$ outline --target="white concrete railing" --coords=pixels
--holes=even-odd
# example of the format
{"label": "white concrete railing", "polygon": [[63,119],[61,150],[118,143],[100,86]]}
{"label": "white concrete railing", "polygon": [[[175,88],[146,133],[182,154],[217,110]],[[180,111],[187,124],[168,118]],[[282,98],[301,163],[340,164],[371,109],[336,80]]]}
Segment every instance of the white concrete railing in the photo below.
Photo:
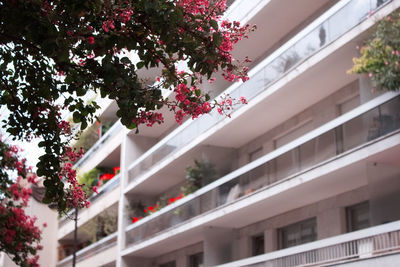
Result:
{"label": "white concrete railing", "polygon": [[[117,232],[113,232],[115,233],[109,235],[94,243],[78,251],[76,255],[76,262],[79,262],[94,256],[102,251],[103,251],[109,248],[117,245]],[[71,266],[72,258],[73,260],[73,255],[70,255],[57,263],[57,267],[64,267]]]}
{"label": "white concrete railing", "polygon": [[[265,175],[253,176],[252,172],[257,168],[285,156],[288,152],[300,155],[304,145],[312,143],[316,144],[325,139],[324,146],[316,150],[312,158],[301,158],[286,168],[276,170],[275,184],[285,179],[306,171],[324,163],[341,154],[346,153],[376,139],[392,132],[397,132],[400,128],[400,121],[396,120],[398,116],[397,112],[400,106],[400,93],[389,92],[370,101],[304,135],[244,166],[211,183],[206,186],[145,218],[126,227],[127,239],[128,246],[124,253],[128,253],[137,244],[176,226],[182,224],[195,217],[222,206],[227,205],[246,195],[246,189],[239,186],[241,178],[252,176],[252,182],[257,186],[254,190],[260,190],[272,185]],[[335,131],[344,127],[350,127],[355,122],[359,125],[355,138],[349,138],[345,136],[340,140],[335,139]],[[389,118],[393,118],[389,124],[385,121]],[[327,144],[326,139],[327,134],[330,138]],[[381,110],[386,110],[385,114],[381,114]],[[179,215],[176,214],[175,210],[179,210]],[[338,150],[340,145],[344,146]]]}
{"label": "white concrete railing", "polygon": [[352,260],[366,259],[379,256],[390,253],[400,253],[400,221],[389,223],[345,234],[332,237],[285,249],[233,262],[216,266],[217,267],[267,267],[290,266],[312,266],[338,262],[344,262]]}
{"label": "white concrete railing", "polygon": [[[310,24],[251,70],[249,73],[250,80],[245,83],[235,83],[223,92],[221,95],[229,94],[236,99],[243,96],[249,100],[253,99],[286,74],[291,69],[310,57],[360,23],[367,17],[370,12],[380,7],[367,0],[344,0],[339,2]],[[189,120],[184,123],[143,154],[128,167],[129,180],[128,187],[124,189],[126,193],[136,186],[136,184],[146,179],[159,168],[179,155],[183,153],[195,145],[193,140],[196,135],[197,139],[218,123],[222,121],[224,117],[218,114],[216,110],[195,120]],[[322,35],[320,33],[322,29],[326,33]],[[238,107],[235,111],[236,112],[242,108]],[[325,36],[322,41],[321,36]],[[296,57],[292,56],[296,53]]]}

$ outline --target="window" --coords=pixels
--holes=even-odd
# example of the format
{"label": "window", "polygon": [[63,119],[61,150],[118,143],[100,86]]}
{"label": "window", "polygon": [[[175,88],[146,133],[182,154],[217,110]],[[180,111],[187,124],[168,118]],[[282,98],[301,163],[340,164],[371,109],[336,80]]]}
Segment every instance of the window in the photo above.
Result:
{"label": "window", "polygon": [[264,248],[264,236],[263,234],[261,235],[253,236],[252,239],[252,256],[255,256],[260,255],[265,253]]}
{"label": "window", "polygon": [[281,249],[290,247],[314,241],[317,239],[317,235],[316,220],[315,218],[311,218],[279,229],[279,236],[280,242],[279,246]]}
{"label": "window", "polygon": [[189,256],[189,267],[203,267],[203,254],[201,251],[200,253],[194,254]]}
{"label": "window", "polygon": [[347,228],[348,232],[359,230],[366,228],[370,226],[369,213],[369,205],[368,201],[367,201],[349,207],[348,206],[346,210],[347,220]]}
{"label": "window", "polygon": [[159,267],[176,267],[176,265],[175,261],[169,261],[171,262],[164,263],[159,265]]}

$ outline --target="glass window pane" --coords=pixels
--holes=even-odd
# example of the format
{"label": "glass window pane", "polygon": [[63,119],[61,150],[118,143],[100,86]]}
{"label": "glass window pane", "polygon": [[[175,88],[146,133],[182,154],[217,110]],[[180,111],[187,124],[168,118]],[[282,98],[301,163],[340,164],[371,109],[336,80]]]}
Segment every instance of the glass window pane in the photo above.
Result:
{"label": "glass window pane", "polygon": [[369,205],[368,201],[361,203],[351,206],[347,208],[347,218],[348,232],[359,230],[370,227],[369,212]]}
{"label": "glass window pane", "polygon": [[200,253],[194,254],[189,256],[189,267],[203,267],[203,254],[201,251]]}
{"label": "glass window pane", "polygon": [[313,241],[317,239],[316,219],[312,218],[284,227],[279,229],[280,241],[280,247],[281,249],[290,247],[302,244]]}
{"label": "glass window pane", "polygon": [[252,239],[252,256],[255,256],[260,255],[265,253],[264,248],[264,236],[262,233],[261,235],[253,236]]}

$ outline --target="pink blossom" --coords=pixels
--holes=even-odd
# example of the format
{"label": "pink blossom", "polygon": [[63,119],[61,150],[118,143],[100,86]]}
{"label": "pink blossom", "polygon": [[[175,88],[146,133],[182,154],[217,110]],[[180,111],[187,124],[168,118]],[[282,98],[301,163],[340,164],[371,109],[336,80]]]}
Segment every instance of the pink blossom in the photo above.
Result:
{"label": "pink blossom", "polygon": [[98,190],[97,186],[93,186],[92,189],[93,192],[97,194],[98,194]]}
{"label": "pink blossom", "polygon": [[93,36],[91,36],[87,38],[88,43],[90,44],[94,44],[94,40],[95,41]]}

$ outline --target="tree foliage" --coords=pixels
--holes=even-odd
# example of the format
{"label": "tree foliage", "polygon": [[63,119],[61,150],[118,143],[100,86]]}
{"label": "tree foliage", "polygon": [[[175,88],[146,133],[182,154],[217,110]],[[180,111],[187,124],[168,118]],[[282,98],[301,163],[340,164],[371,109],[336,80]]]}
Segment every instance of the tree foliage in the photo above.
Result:
{"label": "tree foliage", "polygon": [[[5,120],[7,130],[14,138],[28,141],[36,137],[43,138],[39,144],[45,151],[37,165],[37,175],[45,177],[46,193],[44,203],[57,203],[60,212],[69,206],[86,206],[85,196],[76,180],[76,174],[69,162],[75,160],[83,152],[71,150],[67,145],[71,138],[70,124],[62,119],[61,110],[67,110],[73,114],[73,123],[80,123],[82,130],[94,121],[94,114],[99,107],[95,101],[86,102],[84,96],[91,92],[115,100],[119,108],[117,113],[123,124],[132,129],[136,128],[141,124],[151,125],[164,122],[162,115],[156,111],[165,105],[176,114],[176,120],[180,123],[185,116],[196,117],[209,111],[220,104],[209,101],[209,96],[201,91],[202,76],[212,80],[214,73],[219,72],[229,81],[247,80],[247,68],[243,65],[249,60],[237,61],[231,56],[232,46],[254,28],[247,25],[243,27],[238,23],[223,20],[221,15],[226,9],[225,1],[193,0],[73,0],[69,1],[55,0],[0,0],[0,104],[7,106],[11,113]],[[144,80],[140,73],[147,68],[154,68],[160,71],[158,81]],[[173,90],[176,96],[172,99],[162,98],[161,88]],[[176,69],[180,62],[185,62],[187,69],[183,70]],[[138,59],[132,57],[132,50]]]}
{"label": "tree foliage", "polygon": [[39,244],[41,231],[35,224],[36,218],[25,214],[25,208],[28,204],[29,198],[32,192],[29,183],[36,183],[36,176],[30,173],[31,169],[26,164],[26,160],[19,156],[20,149],[15,146],[11,146],[3,141],[0,135],[0,163],[2,167],[0,170],[0,251],[5,252],[14,262],[20,266],[38,266],[37,262],[39,257],[36,252],[42,248]]}
{"label": "tree foliage", "polygon": [[400,86],[400,18],[399,11],[395,11],[395,12],[379,21],[374,32],[371,37],[360,50],[361,56],[353,59],[354,65],[349,71],[351,73],[365,73],[371,78],[373,85],[379,89],[393,90],[399,90]]}

